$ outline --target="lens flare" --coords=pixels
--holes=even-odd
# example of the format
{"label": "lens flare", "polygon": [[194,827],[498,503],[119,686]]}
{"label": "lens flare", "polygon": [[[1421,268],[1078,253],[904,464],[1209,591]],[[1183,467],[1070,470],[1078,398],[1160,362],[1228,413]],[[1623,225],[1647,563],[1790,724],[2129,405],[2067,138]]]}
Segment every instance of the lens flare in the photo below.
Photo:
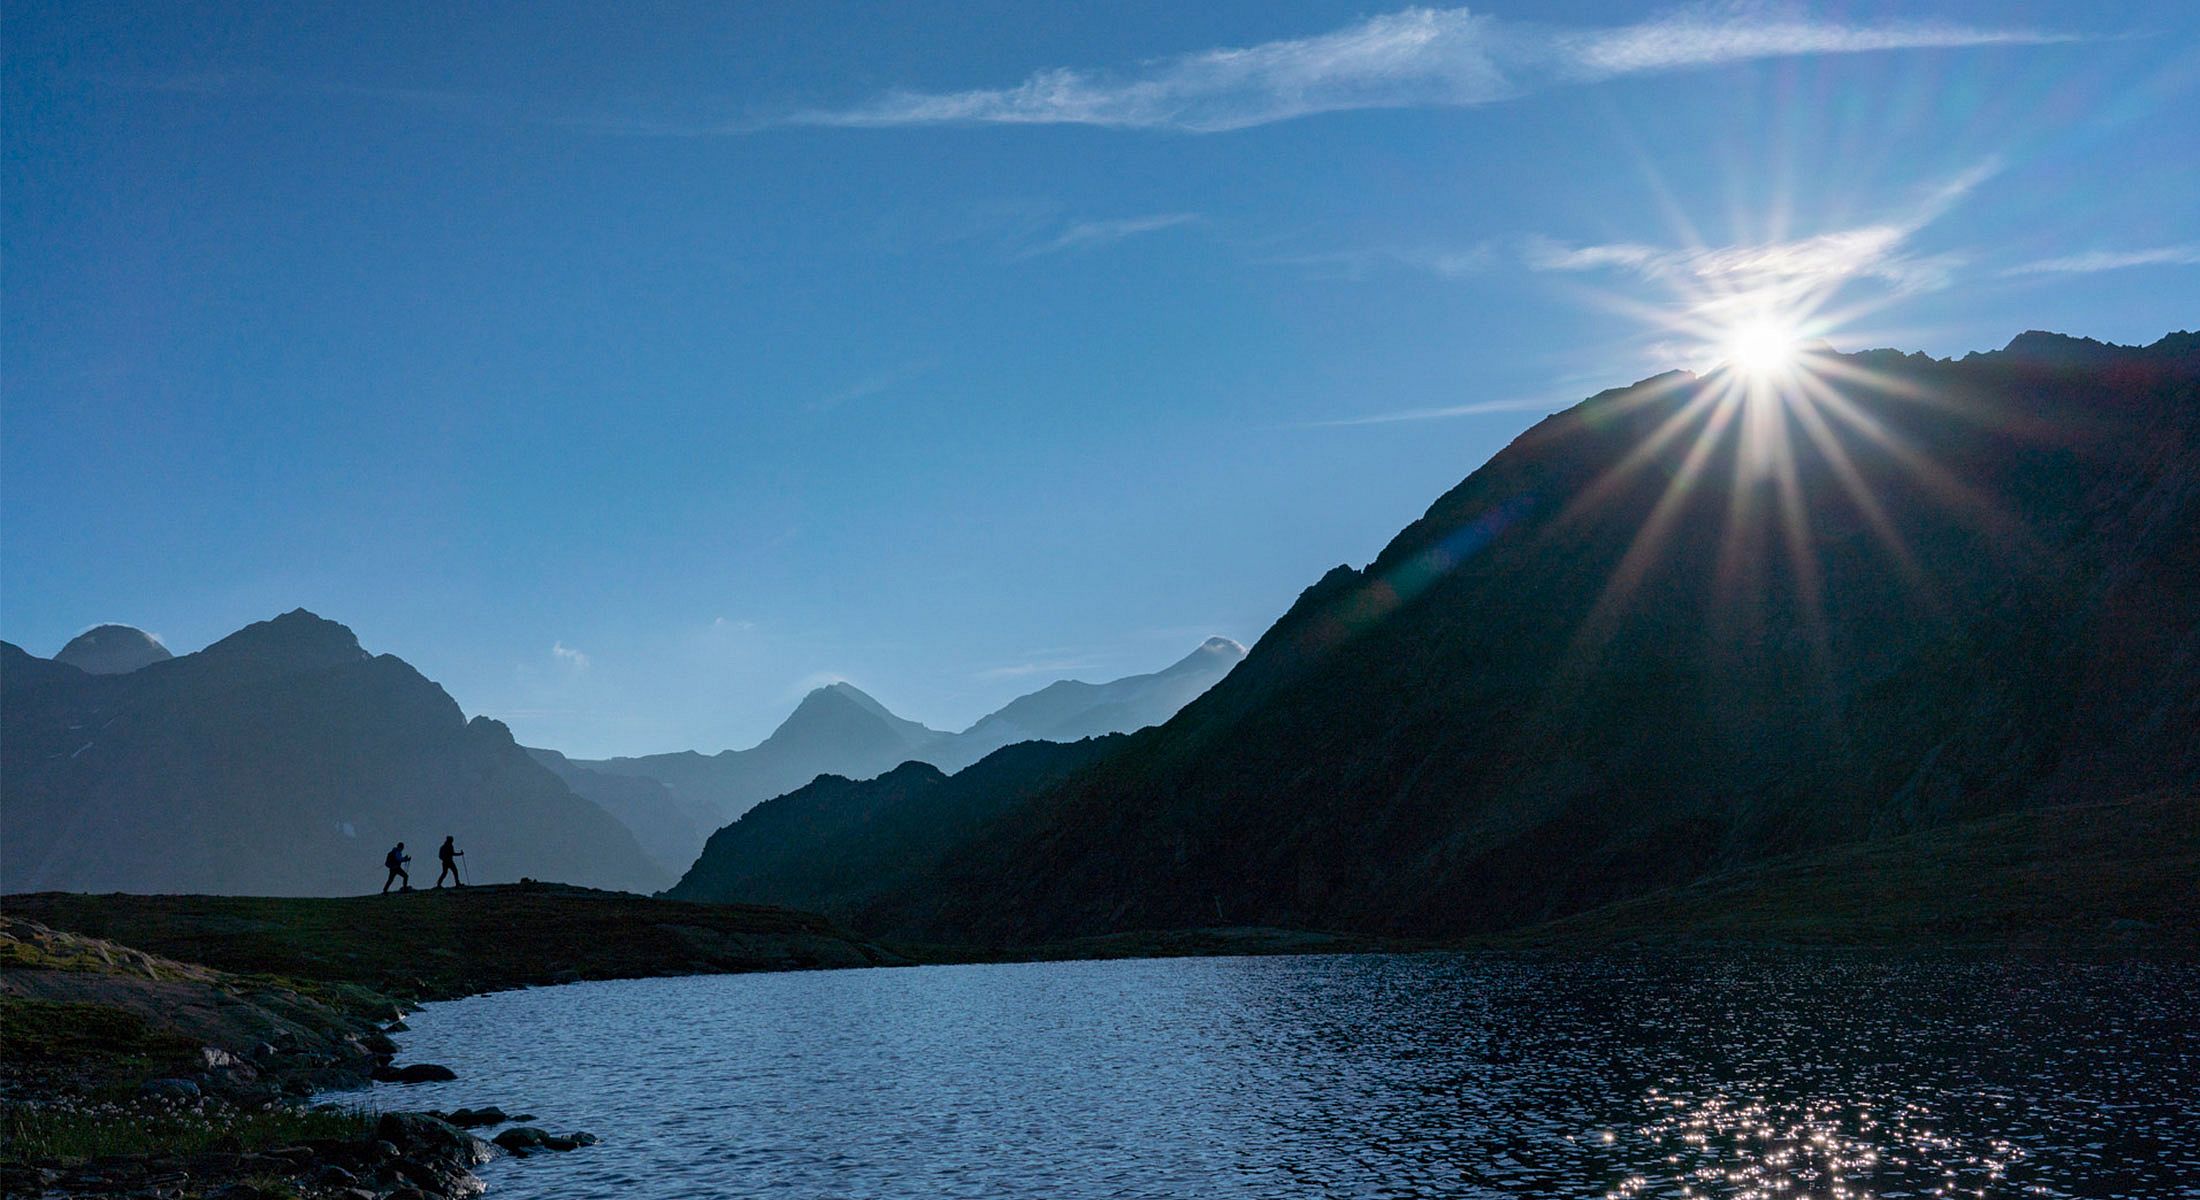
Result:
{"label": "lens flare", "polygon": [[1795,368],[1801,351],[1802,335],[1795,323],[1774,318],[1764,318],[1750,321],[1737,326],[1725,336],[1723,346],[1727,363],[1736,369],[1754,376],[1769,376],[1783,374]]}

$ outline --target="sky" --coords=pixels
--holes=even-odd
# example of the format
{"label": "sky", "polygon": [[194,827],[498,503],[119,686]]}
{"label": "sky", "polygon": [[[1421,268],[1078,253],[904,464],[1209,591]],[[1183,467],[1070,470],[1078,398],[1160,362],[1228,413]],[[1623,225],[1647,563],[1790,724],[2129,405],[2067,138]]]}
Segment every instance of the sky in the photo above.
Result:
{"label": "sky", "polygon": [[1741,314],[1771,305],[1837,346],[1965,354],[2035,327],[2141,344],[2200,316],[2200,6],[2178,3],[1527,4],[1408,9],[1338,3],[408,4],[337,5],[9,4],[0,40],[0,636],[42,655],[105,620],[146,627],[180,654],[295,606],[341,621],[531,743],[586,756],[752,745],[812,686],[845,678],[908,717],[952,729],[1047,681],[1157,670],[1217,633],[1249,644],[1329,567],[1364,563],[1430,503],[1544,414],[1665,369],[1710,366]]}

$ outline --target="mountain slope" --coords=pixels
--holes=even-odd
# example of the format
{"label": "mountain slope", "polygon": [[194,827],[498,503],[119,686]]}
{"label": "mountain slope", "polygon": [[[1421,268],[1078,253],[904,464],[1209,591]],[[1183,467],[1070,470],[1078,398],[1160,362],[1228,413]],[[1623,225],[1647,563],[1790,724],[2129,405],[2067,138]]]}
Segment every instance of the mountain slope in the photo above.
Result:
{"label": "mountain slope", "polygon": [[1171,721],[1007,815],[927,878],[874,901],[871,930],[940,938],[1036,940],[1128,929],[1235,923],[1417,933],[1466,933],[1530,923],[1777,857],[2045,804],[2104,800],[2200,782],[2200,338],[2180,333],[2142,350],[2029,333],[2003,351],[1950,362],[1886,351],[1818,359],[1812,388],[1753,394],[1732,375],[1668,375],[1597,396],[1536,426],[1432,506],[1363,571],[1339,567],[1307,591],[1235,672]]}
{"label": "mountain slope", "polygon": [[248,627],[201,651],[118,675],[90,675],[0,645],[0,742],[6,749],[0,804],[6,827],[0,869],[6,888],[302,895],[370,891],[382,883],[381,857],[393,842],[408,842],[417,885],[433,881],[433,848],[444,834],[456,834],[472,879],[483,882],[538,876],[611,887],[650,888],[664,877],[615,819],[574,794],[516,745],[503,725],[481,717],[469,721],[443,690],[394,656],[369,656],[347,628],[300,610]]}

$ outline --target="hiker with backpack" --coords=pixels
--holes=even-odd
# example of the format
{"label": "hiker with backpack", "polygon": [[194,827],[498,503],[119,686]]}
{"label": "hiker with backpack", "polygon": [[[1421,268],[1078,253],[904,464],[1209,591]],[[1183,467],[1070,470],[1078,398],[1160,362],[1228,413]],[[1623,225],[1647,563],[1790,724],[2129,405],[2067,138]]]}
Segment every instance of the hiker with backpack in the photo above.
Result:
{"label": "hiker with backpack", "polygon": [[448,873],[456,886],[462,888],[466,885],[455,861],[456,857],[463,857],[464,852],[455,849],[455,837],[448,834],[438,853],[442,866],[434,886],[439,890],[443,885],[444,876]]}
{"label": "hiker with backpack", "polygon": [[389,873],[382,890],[384,894],[388,893],[391,884],[403,879],[400,891],[412,891],[408,874],[403,865],[410,861],[410,856],[404,853],[404,843],[399,842],[388,853],[385,858],[385,866]]}

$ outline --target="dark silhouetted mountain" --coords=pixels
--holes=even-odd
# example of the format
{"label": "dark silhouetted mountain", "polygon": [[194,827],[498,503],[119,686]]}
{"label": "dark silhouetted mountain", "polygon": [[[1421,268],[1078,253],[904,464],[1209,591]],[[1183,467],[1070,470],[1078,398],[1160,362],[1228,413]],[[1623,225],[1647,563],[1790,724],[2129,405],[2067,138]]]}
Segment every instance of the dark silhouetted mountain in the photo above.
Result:
{"label": "dark silhouetted mountain", "polygon": [[795,791],[760,803],[732,824],[716,832],[686,875],[666,894],[672,898],[712,902],[770,903],[824,913],[856,914],[868,898],[918,879],[952,848],[977,836],[1001,813],[1117,748],[1123,734],[1068,743],[1026,742],[1001,749],[951,777],[924,762],[909,762],[866,782],[828,774]]}
{"label": "dark silhouetted mountain", "polygon": [[55,655],[53,661],[69,665],[90,674],[123,674],[175,657],[158,639],[132,626],[116,624],[102,624],[77,635]]}
{"label": "dark silhouetted mountain", "polygon": [[[824,775],[867,780],[913,760],[953,773],[1007,745],[1035,739],[1065,741],[1134,730],[1165,720],[1227,673],[1244,655],[1243,647],[1225,638],[1211,638],[1187,657],[1162,671],[1096,684],[1063,680],[1016,700],[960,733],[941,732],[897,716],[852,684],[838,683],[813,690],[771,736],[754,748],[707,755],[689,752],[603,760],[576,760],[570,765],[602,775],[655,780],[693,811],[709,814],[680,863],[692,862],[710,829],[735,819],[761,801],[788,793]],[[643,816],[652,827],[634,826],[647,845],[670,831],[655,817]],[[617,802],[603,801],[615,813],[631,811]],[[670,841],[657,854],[678,857]],[[583,781],[573,785],[586,796],[593,785]]]}
{"label": "dark silhouetted mountain", "polygon": [[1814,359],[1809,384],[1752,389],[1734,373],[1670,374],[1602,394],[1541,422],[1447,493],[1362,570],[1338,567],[1306,591],[1233,673],[1169,722],[1000,815],[923,878],[848,901],[875,934],[1006,941],[1230,923],[1449,935],[1521,926],[1751,865],[2013,812],[2200,786],[2200,337],[2178,333],[2142,350],[2029,333],[2002,351],[1949,362],[1886,351]]}
{"label": "dark silhouetted mountain", "polygon": [[465,716],[444,690],[392,655],[370,656],[344,626],[299,610],[239,631],[206,649],[119,675],[90,675],[7,646],[0,650],[0,738],[7,764],[0,776],[0,817],[6,822],[0,872],[8,889],[304,895],[355,892],[380,887],[382,854],[397,840],[409,844],[417,884],[433,881],[435,847],[446,833],[456,835],[473,879],[488,882],[535,876],[608,887],[647,889],[665,878],[612,816],[577,795],[517,746],[502,723]]}
{"label": "dark silhouetted mountain", "polygon": [[580,766],[556,751],[530,748],[526,752],[564,781],[573,792],[603,808],[631,831],[645,853],[665,871],[667,878],[677,878],[691,863],[716,823],[714,814],[655,780],[641,776],[614,775]]}

